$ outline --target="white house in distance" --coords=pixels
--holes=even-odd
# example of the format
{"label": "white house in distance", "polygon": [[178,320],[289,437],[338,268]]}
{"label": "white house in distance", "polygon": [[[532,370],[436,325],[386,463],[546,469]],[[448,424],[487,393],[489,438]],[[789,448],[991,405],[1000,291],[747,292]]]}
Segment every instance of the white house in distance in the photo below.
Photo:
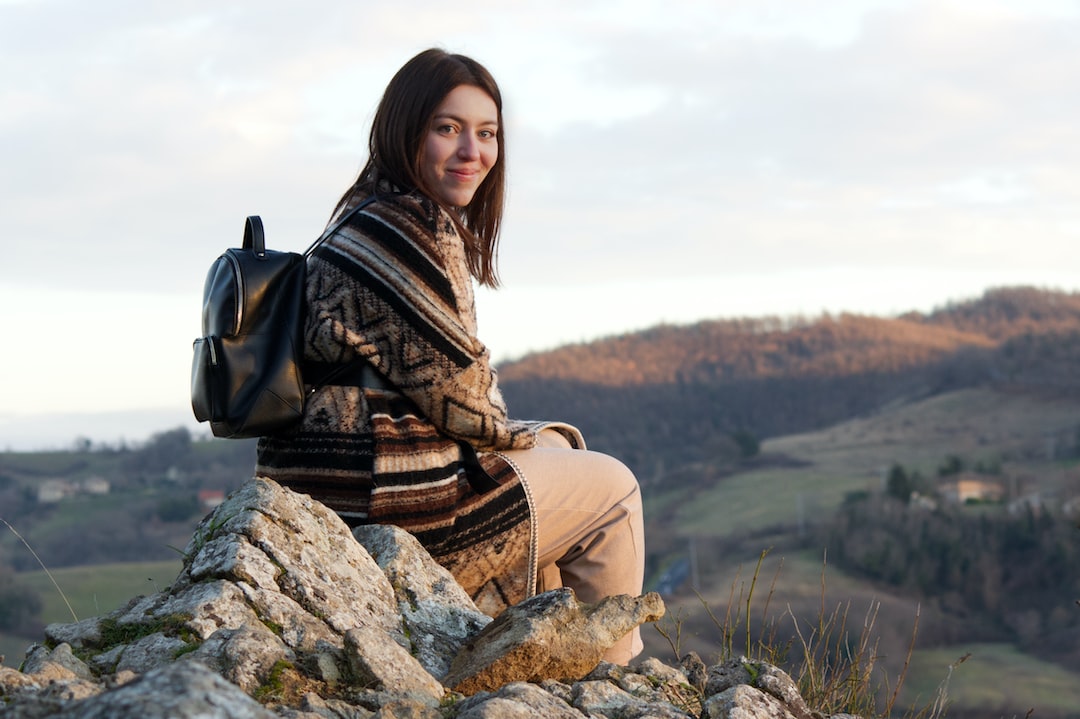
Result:
{"label": "white house in distance", "polygon": [[37,489],[37,502],[43,504],[52,504],[80,494],[107,495],[112,488],[108,480],[98,476],[92,476],[77,482],[63,479],[48,479],[41,482]]}

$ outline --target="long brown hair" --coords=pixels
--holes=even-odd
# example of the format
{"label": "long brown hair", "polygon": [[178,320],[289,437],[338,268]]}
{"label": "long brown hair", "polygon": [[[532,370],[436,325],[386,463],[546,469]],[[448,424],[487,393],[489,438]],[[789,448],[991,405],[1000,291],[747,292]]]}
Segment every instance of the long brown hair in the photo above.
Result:
{"label": "long brown hair", "polygon": [[[481,284],[497,288],[497,245],[504,204],[506,157],[501,93],[494,79],[487,69],[471,58],[437,49],[428,49],[411,58],[391,79],[377,108],[370,132],[368,159],[357,179],[339,201],[335,214],[357,203],[361,197],[371,194],[384,182],[403,191],[418,190],[444,208],[453,219],[464,242],[470,272]],[[497,139],[498,153],[496,162],[468,205],[462,208],[448,207],[426,185],[420,172],[420,157],[423,142],[436,109],[453,89],[462,85],[476,86],[486,92],[494,102],[498,113]]]}

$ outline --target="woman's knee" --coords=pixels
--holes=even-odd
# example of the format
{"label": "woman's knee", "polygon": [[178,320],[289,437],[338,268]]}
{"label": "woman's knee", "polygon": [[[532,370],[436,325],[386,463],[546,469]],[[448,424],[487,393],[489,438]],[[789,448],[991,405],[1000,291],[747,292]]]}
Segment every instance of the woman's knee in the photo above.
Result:
{"label": "woman's knee", "polygon": [[538,441],[537,446],[544,448],[567,449],[572,449],[570,442],[562,432],[552,428],[545,428],[537,435]]}
{"label": "woman's knee", "polygon": [[631,470],[619,460],[608,455],[597,453],[591,453],[598,456],[599,462],[603,467],[603,471],[598,473],[613,496],[619,498],[620,503],[641,503],[639,483]]}

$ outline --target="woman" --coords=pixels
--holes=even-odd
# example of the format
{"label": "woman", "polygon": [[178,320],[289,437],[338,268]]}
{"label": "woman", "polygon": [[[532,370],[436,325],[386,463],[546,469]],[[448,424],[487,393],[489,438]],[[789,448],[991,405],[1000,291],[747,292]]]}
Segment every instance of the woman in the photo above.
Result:
{"label": "woman", "polygon": [[[497,287],[495,262],[505,183],[505,137],[499,89],[488,71],[470,58],[432,49],[415,56],[391,79],[373,120],[367,164],[339,202],[331,222],[338,226],[308,259],[305,377],[318,377],[298,429],[259,441],[257,472],[326,503],[350,524],[391,523],[409,530],[451,572],[485,612],[493,614],[540,591],[568,585],[587,603],[615,594],[641,594],[644,556],[640,492],[633,476],[618,460],[586,450],[580,432],[567,424],[509,420],[486,347],[477,339],[472,280]],[[636,629],[605,655],[607,660],[625,664],[642,649]]]}

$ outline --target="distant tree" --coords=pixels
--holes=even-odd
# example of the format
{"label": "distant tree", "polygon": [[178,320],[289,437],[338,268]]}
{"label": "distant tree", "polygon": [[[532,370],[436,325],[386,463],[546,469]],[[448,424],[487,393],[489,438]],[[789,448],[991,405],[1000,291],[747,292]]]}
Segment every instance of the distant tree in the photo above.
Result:
{"label": "distant tree", "polygon": [[162,474],[171,467],[183,468],[189,464],[192,456],[192,441],[189,429],[181,427],[154,434],[144,446],[127,456],[125,463],[131,471],[144,474]]}
{"label": "distant tree", "polygon": [[737,464],[742,455],[742,450],[731,435],[725,434],[719,434],[706,439],[702,446],[703,458],[715,467],[730,467]]}
{"label": "distant tree", "polygon": [[913,491],[913,484],[908,474],[902,465],[894,463],[888,472],[886,479],[886,494],[899,500],[905,502],[909,500]]}
{"label": "distant tree", "polygon": [[182,522],[197,515],[199,509],[198,498],[192,494],[188,494],[163,498],[157,503],[156,514],[159,519],[165,522]]}
{"label": "distant tree", "polygon": [[944,477],[959,474],[964,470],[965,466],[964,460],[960,457],[956,455],[949,455],[939,467],[938,472],[939,476]]}
{"label": "distant tree", "polygon": [[749,458],[757,455],[760,450],[760,443],[757,437],[749,431],[744,429],[739,429],[730,435],[738,447],[742,458]]}
{"label": "distant tree", "polygon": [[[861,500],[853,496],[846,499],[834,516],[818,529],[832,560],[844,570],[936,599],[951,606],[958,616],[969,618],[989,632],[1004,632],[1025,645],[1041,645],[1080,635],[1080,612],[1055,611],[1075,594],[1077,565],[1080,560],[1080,545],[1075,541],[1076,521],[1045,511],[1029,510],[1018,515],[993,512],[970,512],[943,508],[928,510],[890,501],[885,496],[868,494]],[[1067,656],[1076,649],[1074,644],[1056,649],[1057,656]],[[1053,627],[1043,624],[1043,618],[1054,616]]]}

